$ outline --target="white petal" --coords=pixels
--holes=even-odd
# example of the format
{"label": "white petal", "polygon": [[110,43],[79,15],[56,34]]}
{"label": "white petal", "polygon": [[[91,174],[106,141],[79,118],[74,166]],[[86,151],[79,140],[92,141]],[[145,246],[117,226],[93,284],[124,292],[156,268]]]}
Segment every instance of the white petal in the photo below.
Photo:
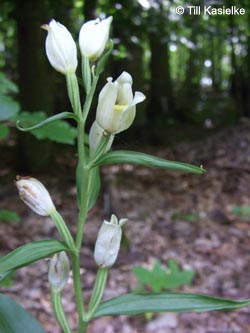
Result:
{"label": "white petal", "polygon": [[113,214],[112,213],[110,223],[118,226],[119,225],[118,218]]}
{"label": "white petal", "polygon": [[130,104],[133,99],[133,93],[131,85],[131,83],[127,83],[123,82],[125,83],[119,84],[117,85],[118,89],[117,94],[117,99],[116,104],[121,105],[130,105]]}
{"label": "white petal", "polygon": [[121,227],[127,220],[122,218],[119,222],[115,215],[112,215],[109,223],[105,219],[99,231],[96,243],[94,252],[94,256],[96,263],[100,266],[105,267],[109,267],[113,265],[118,255],[122,235],[122,231]]}
{"label": "white petal", "polygon": [[128,107],[123,114],[123,116],[122,120],[120,124],[119,131],[116,132],[119,133],[129,128],[132,124],[135,118],[136,113],[136,109],[135,106],[131,106],[133,107]]}
{"label": "white petal", "polygon": [[91,127],[89,134],[89,141],[90,151],[91,153],[95,152],[101,140],[104,130],[98,124],[95,120]]}
{"label": "white petal", "polygon": [[135,92],[135,95],[132,101],[124,112],[123,114],[123,118],[122,118],[119,130],[117,133],[119,133],[129,128],[132,124],[134,120],[136,113],[136,109],[135,105],[141,102],[146,98],[144,94],[140,92]]}
{"label": "white petal", "polygon": [[56,70],[65,74],[67,72],[74,72],[77,67],[77,52],[76,45],[70,33],[65,26],[53,20],[47,25],[43,26],[48,32],[45,43],[46,53],[50,63]]}
{"label": "white petal", "polygon": [[100,93],[99,96],[97,110],[96,119],[99,125],[105,130],[111,133],[113,133],[109,131],[110,129],[110,124],[112,124],[114,115],[114,108],[117,97],[117,87],[113,82],[109,81],[104,87]]}
{"label": "white petal", "polygon": [[55,207],[53,203],[49,193],[42,183],[36,179],[31,177],[22,177],[17,178],[16,185],[18,189],[21,200],[23,200],[25,204],[38,214],[42,216],[47,216],[55,210]]}
{"label": "white petal", "polygon": [[[99,125],[97,121],[94,121],[94,122],[91,127],[89,134],[89,138],[90,154],[94,154],[100,143],[102,138],[104,137],[104,134],[105,130]],[[111,135],[109,139],[109,141],[104,152],[105,152],[109,151],[112,145],[114,138],[115,137]]]}
{"label": "white petal", "polygon": [[136,91],[135,94],[134,98],[131,104],[129,105],[132,106],[133,106],[139,103],[140,103],[146,99],[146,97],[143,93]]}
{"label": "white petal", "polygon": [[89,58],[91,60],[96,60],[102,53],[104,49],[109,36],[110,25],[112,21],[112,17],[110,17],[101,21],[98,19],[89,21],[84,24],[83,25],[80,31],[79,38],[79,43],[82,55]]}
{"label": "white petal", "polygon": [[132,77],[128,72],[124,71],[123,71],[121,75],[119,76],[115,82],[119,83],[117,84],[130,83],[132,85],[133,82]]}
{"label": "white petal", "polygon": [[120,220],[119,219],[119,224],[121,227],[129,220],[125,218]]}

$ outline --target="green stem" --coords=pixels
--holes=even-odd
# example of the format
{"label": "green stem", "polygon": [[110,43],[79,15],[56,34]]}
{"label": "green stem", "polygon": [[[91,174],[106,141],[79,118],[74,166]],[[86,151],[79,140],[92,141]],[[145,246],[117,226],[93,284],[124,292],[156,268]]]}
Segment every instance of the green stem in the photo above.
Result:
{"label": "green stem", "polygon": [[86,94],[87,95],[89,94],[91,87],[91,83],[92,79],[91,74],[91,70],[89,60],[87,57],[83,56],[82,57],[82,74],[84,86]]}
{"label": "green stem", "polygon": [[79,211],[77,232],[75,245],[80,252],[80,250],[82,243],[85,223],[87,215],[88,207],[88,197],[89,173],[90,171],[88,167],[88,161],[86,157],[85,146],[84,140],[85,140],[84,134],[85,126],[86,119],[88,115],[93,98],[96,87],[99,77],[93,74],[93,79],[91,88],[89,93],[86,98],[83,108],[83,113],[82,120],[78,122],[78,157],[79,159],[77,172],[79,177],[78,176],[77,183],[79,180],[78,189],[79,189],[78,193],[78,197]]}
{"label": "green stem", "polygon": [[79,158],[77,169],[77,192],[79,211],[76,238],[75,243],[76,251],[72,255],[72,266],[74,286],[78,316],[79,320],[78,325],[78,333],[85,333],[88,323],[85,312],[84,305],[84,300],[81,283],[80,268],[80,253],[83,237],[84,227],[86,220],[88,208],[88,199],[89,169],[87,165],[88,163],[85,147],[85,124],[90,108],[99,76],[93,75],[93,79],[91,87],[85,101],[82,113],[81,109],[78,84],[75,74],[67,74],[67,84],[69,97],[74,111],[79,117],[78,126],[78,133],[77,137],[78,145],[78,160]]}
{"label": "green stem", "polygon": [[52,288],[51,291],[51,301],[54,313],[57,320],[64,333],[70,333],[71,331],[62,305],[61,298],[61,293],[59,292],[54,292]]}
{"label": "green stem", "polygon": [[84,126],[82,121],[78,121],[78,156],[79,160],[77,168],[77,192],[79,209],[77,229],[75,244],[76,248],[76,253],[72,257],[72,267],[74,286],[78,316],[79,320],[78,325],[78,332],[81,333],[86,329],[87,325],[84,319],[85,317],[84,300],[81,281],[80,270],[80,253],[82,242],[84,225],[86,220],[87,214],[87,206],[88,194],[86,190],[84,190],[88,188],[88,170],[85,166],[87,162],[86,159],[86,155],[84,143]]}
{"label": "green stem", "polygon": [[79,320],[78,325],[78,332],[81,333],[85,331],[87,326],[87,322],[85,321],[85,317],[84,300],[81,283],[80,268],[80,253],[83,237],[84,227],[86,220],[87,215],[88,195],[89,169],[86,167],[87,163],[85,147],[84,140],[84,122],[80,121],[78,124],[78,156],[79,160],[77,168],[77,175],[78,201],[79,209],[77,229],[75,244],[76,248],[76,255],[72,255],[72,268],[73,272],[74,288],[76,299],[77,308]]}
{"label": "green stem", "polygon": [[93,73],[93,79],[91,88],[88,95],[87,94],[86,100],[84,104],[83,111],[83,123],[85,124],[90,108],[93,98],[96,88],[97,82],[98,84],[99,75],[94,75]]}
{"label": "green stem", "polygon": [[87,319],[90,320],[93,316],[102,298],[106,283],[108,274],[108,268],[99,268],[98,272],[97,273],[94,287],[89,305],[89,310],[87,315]]}
{"label": "green stem", "polygon": [[79,88],[77,78],[75,73],[67,73],[66,76],[67,86],[68,94],[71,104],[73,110],[75,114],[81,118],[81,104],[80,99]]}
{"label": "green stem", "polygon": [[76,250],[75,244],[71,234],[62,216],[55,210],[50,215],[53,221],[54,221],[61,236],[68,246],[71,251],[75,252]]}
{"label": "green stem", "polygon": [[79,210],[77,230],[76,239],[75,243],[78,251],[80,251],[82,243],[84,227],[87,215],[88,195],[89,170],[87,166],[87,162],[85,149],[84,142],[84,135],[83,124],[79,122],[78,127],[78,152],[79,158],[77,174],[78,190],[78,198]]}
{"label": "green stem", "polygon": [[89,171],[86,167],[82,171],[82,182],[84,183],[84,187],[86,192],[81,194],[78,221],[77,231],[75,244],[78,251],[80,251],[82,244],[83,236],[84,232],[84,228],[87,216],[88,194],[87,194],[89,183]]}
{"label": "green stem", "polygon": [[81,328],[81,331],[78,332],[82,333],[86,333],[87,328],[88,324],[88,322],[83,322],[83,324]]}
{"label": "green stem", "polygon": [[80,253],[79,253],[75,255],[72,255],[72,268],[74,285],[74,289],[76,300],[77,309],[79,321],[78,324],[78,332],[80,333],[84,332],[83,329],[86,325],[85,319],[84,321],[85,315],[84,302],[82,289],[81,285],[80,266]]}

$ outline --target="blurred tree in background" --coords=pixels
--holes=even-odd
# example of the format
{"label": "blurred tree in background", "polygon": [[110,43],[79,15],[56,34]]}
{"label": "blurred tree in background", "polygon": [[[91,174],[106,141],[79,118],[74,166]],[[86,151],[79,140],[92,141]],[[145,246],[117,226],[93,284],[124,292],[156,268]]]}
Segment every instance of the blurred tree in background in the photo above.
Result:
{"label": "blurred tree in background", "polygon": [[[111,76],[115,78],[124,70],[130,72],[134,79],[135,90],[142,90],[147,96],[147,102],[138,108],[136,121],[130,131],[120,135],[125,136],[128,141],[140,137],[140,142],[153,144],[170,142],[175,139],[184,139],[186,134],[191,133],[193,137],[199,137],[207,130],[219,129],[224,126],[234,124],[242,117],[250,117],[250,0],[232,1],[137,0],[126,1],[104,0],[63,0],[59,1],[45,0],[2,0],[0,16],[0,71],[4,73],[19,86],[19,101],[22,109],[35,112],[42,110],[51,115],[69,109],[64,78],[49,66],[44,49],[45,32],[39,27],[53,18],[67,26],[77,40],[79,30],[84,20],[113,15],[112,35],[115,43],[112,60],[106,70],[105,77]],[[47,145],[47,154],[43,157],[45,165],[54,149],[50,142],[33,140],[32,145],[28,153],[22,149],[31,134],[22,134],[18,138],[18,151],[22,159],[22,168],[29,168],[31,160],[43,162],[35,156],[41,150],[40,145]],[[233,15],[207,16],[201,10],[201,15],[188,15],[187,8],[191,5],[221,7],[234,5],[245,9],[245,15]],[[185,15],[177,15],[175,11],[177,6],[184,6],[186,10]],[[185,129],[192,129],[188,133]],[[101,84],[105,82],[104,77]]]}

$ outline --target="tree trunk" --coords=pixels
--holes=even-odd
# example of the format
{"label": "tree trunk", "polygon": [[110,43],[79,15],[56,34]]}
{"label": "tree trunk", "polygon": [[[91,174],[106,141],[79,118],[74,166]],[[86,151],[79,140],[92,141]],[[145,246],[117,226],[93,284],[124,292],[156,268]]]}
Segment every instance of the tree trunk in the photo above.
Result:
{"label": "tree trunk", "polygon": [[202,68],[204,60],[202,55],[199,50],[198,45],[197,37],[199,29],[199,22],[195,20],[190,40],[192,41],[193,47],[188,49],[189,54],[188,59],[186,64],[185,77],[181,90],[180,95],[181,97],[178,110],[178,117],[180,121],[193,121],[195,114],[194,112],[196,108],[198,100],[200,99],[200,83],[202,72]]}
{"label": "tree trunk", "polygon": [[166,9],[163,13],[164,9],[162,6],[162,10],[157,11],[152,11],[149,17],[149,22],[152,18],[159,28],[150,32],[149,37],[149,44],[151,55],[150,63],[149,67],[150,71],[150,93],[147,110],[147,123],[150,128],[151,140],[157,143],[159,139],[162,140],[159,136],[159,130],[157,129],[157,125],[167,123],[168,118],[172,116],[175,108],[172,87],[170,67],[169,44],[169,37],[167,27],[168,22],[166,20],[167,16]]}
{"label": "tree trunk", "polygon": [[222,50],[224,41],[223,40],[221,25],[221,21],[217,20],[216,20],[214,24],[216,25],[216,35],[213,30],[210,33],[211,49],[210,47],[211,55],[211,59],[212,63],[211,70],[212,86],[214,91],[216,92],[220,91],[221,87],[222,76],[221,69],[221,62],[223,55],[223,54]]}
{"label": "tree trunk", "polygon": [[236,34],[235,29],[235,24],[233,15],[229,15],[231,16],[228,16],[229,20],[230,35],[231,51],[231,84],[230,93],[231,95],[234,99],[236,103],[236,107],[238,114],[238,116],[242,116],[242,111],[241,90],[241,77],[240,72],[238,68],[236,56],[235,52],[235,48],[233,40],[233,38]]}
{"label": "tree trunk", "polygon": [[168,43],[166,40],[164,43],[156,36],[158,35],[150,34],[150,48],[151,52],[150,71],[150,78],[151,93],[148,112],[149,122],[153,121],[154,122],[158,119],[162,117],[171,115],[173,112],[173,101],[171,81],[170,75],[169,56]]}
{"label": "tree trunk", "polygon": [[[53,75],[46,56],[44,47],[45,33],[41,30],[40,25],[48,22],[48,17],[49,9],[45,2],[29,0],[15,0],[15,15],[17,23],[17,42],[18,56],[17,61],[19,93],[19,99],[22,111],[44,111],[49,114],[53,113],[54,104],[53,91]],[[40,141],[36,140],[29,134],[19,133],[18,152],[18,172],[28,172],[34,167],[38,167],[46,165],[50,156],[51,146],[50,142],[46,141]]]}
{"label": "tree trunk", "polygon": [[[250,116],[250,36],[249,33],[247,38],[246,45],[246,54],[243,60],[242,71],[243,71],[242,86],[242,105],[243,111],[242,111],[244,116],[249,118]],[[247,14],[247,18],[246,22],[247,22],[246,28],[250,31],[250,5],[249,1],[243,1],[246,2],[242,4],[243,8],[245,8]],[[244,41],[242,44],[244,45]]]}

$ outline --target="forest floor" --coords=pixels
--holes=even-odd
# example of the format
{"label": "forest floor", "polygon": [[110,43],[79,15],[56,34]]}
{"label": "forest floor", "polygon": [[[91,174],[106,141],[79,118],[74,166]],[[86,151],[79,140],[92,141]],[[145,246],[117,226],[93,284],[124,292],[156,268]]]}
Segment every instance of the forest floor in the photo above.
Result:
{"label": "forest floor", "polygon": [[[196,274],[191,286],[184,286],[177,290],[235,299],[250,298],[250,258],[249,254],[250,234],[250,215],[238,216],[233,213],[233,207],[250,206],[250,125],[241,124],[232,128],[226,129],[201,141],[180,143],[171,148],[155,147],[147,147],[144,151],[169,159],[201,165],[207,170],[206,175],[193,175],[128,165],[103,167],[104,188],[96,206],[90,211],[85,234],[85,246],[82,251],[82,279],[85,290],[84,296],[89,299],[96,271],[96,266],[93,259],[93,250],[98,229],[104,217],[108,218],[112,212],[122,218],[126,216],[129,220],[125,227],[126,245],[122,247],[117,262],[110,271],[104,298],[108,299],[135,289],[137,285],[137,281],[131,270],[135,266],[141,265],[151,269],[158,258],[164,266],[169,259],[174,259],[182,268],[194,270]],[[173,313],[157,314],[148,322],[143,315],[132,317],[125,316],[100,318],[94,321],[89,327],[88,333],[209,333],[250,333],[250,308],[244,308],[231,312],[189,313],[177,314]],[[5,180],[0,189],[0,209],[6,208],[14,210],[22,217],[21,222],[0,224],[0,250],[3,254],[27,242],[59,236],[50,219],[35,215],[19,200],[14,185],[6,182],[9,176],[8,166],[1,168],[1,175]],[[9,288],[1,286],[1,291],[12,297],[35,315],[49,333],[60,333],[51,314],[49,286],[47,280],[47,272],[48,260],[44,260],[16,272],[13,285]],[[36,175],[48,188],[58,209],[65,218],[74,233],[76,228],[76,214],[74,176],[74,161],[61,155],[58,159],[57,176]],[[64,303],[73,329],[75,329],[76,318],[72,288],[72,277],[64,291]]]}

